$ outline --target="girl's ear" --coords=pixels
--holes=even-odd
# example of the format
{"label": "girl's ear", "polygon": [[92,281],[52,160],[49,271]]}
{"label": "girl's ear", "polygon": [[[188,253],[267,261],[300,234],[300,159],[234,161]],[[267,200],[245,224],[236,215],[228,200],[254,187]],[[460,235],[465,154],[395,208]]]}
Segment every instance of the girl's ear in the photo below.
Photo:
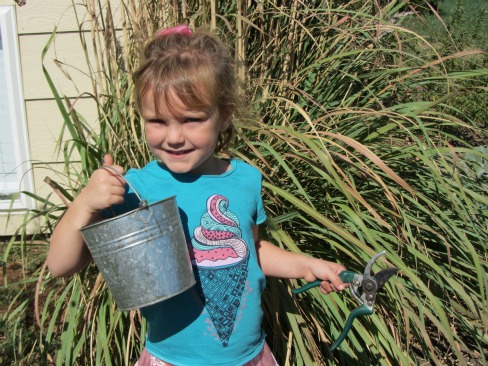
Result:
{"label": "girl's ear", "polygon": [[222,112],[221,119],[220,132],[223,132],[227,130],[230,124],[232,117],[233,111],[231,110],[227,110]]}

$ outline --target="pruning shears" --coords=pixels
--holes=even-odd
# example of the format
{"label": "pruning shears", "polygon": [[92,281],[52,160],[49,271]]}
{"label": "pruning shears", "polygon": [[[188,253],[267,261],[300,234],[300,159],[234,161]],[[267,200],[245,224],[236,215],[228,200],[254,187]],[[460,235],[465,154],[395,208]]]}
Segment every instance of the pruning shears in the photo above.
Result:
{"label": "pruning shears", "polygon": [[[363,274],[358,274],[354,272],[345,270],[338,275],[344,283],[349,283],[350,292],[353,298],[358,302],[359,306],[353,310],[349,315],[343,330],[339,336],[330,347],[331,352],[337,348],[345,338],[352,326],[353,321],[359,316],[372,315],[377,293],[391,277],[398,272],[398,268],[390,268],[381,270],[373,276],[371,274],[371,269],[373,265],[379,257],[385,254],[385,250],[373,256],[366,266]],[[291,290],[295,294],[304,292],[312,288],[320,285],[322,281],[318,280],[307,284],[299,288]]]}

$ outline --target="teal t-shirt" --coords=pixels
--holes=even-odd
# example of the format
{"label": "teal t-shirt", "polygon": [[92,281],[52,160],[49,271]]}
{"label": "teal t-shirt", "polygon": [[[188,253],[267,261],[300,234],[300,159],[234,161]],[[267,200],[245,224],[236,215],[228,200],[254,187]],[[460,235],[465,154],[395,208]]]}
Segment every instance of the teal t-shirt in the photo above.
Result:
{"label": "teal t-shirt", "polygon": [[[126,178],[142,198],[150,204],[171,196],[175,195],[192,262],[196,285],[188,291],[156,304],[142,308],[141,312],[148,322],[148,333],[146,347],[149,353],[164,361],[175,365],[196,366],[225,365],[231,366],[242,365],[254,358],[262,349],[265,337],[262,327],[261,295],[265,285],[265,277],[258,264],[252,228],[266,220],[261,195],[261,174],[257,169],[239,160],[230,159],[231,168],[222,175],[197,175],[172,173],[155,160],[141,169],[132,169],[127,172]],[[126,210],[135,207],[138,203],[130,189],[124,206]]]}

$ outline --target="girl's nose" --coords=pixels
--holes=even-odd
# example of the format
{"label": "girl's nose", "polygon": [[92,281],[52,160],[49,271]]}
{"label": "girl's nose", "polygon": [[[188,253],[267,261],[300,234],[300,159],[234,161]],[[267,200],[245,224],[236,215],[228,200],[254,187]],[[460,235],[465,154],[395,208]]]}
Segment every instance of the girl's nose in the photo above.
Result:
{"label": "girl's nose", "polygon": [[166,139],[168,144],[170,144],[175,145],[184,143],[184,136],[182,128],[180,125],[172,125],[168,127],[168,129]]}

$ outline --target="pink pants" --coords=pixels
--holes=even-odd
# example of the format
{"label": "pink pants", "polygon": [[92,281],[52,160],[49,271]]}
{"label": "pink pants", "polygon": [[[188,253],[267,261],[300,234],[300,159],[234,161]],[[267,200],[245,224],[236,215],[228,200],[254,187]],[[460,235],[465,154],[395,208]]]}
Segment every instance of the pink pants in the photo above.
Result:
{"label": "pink pants", "polygon": [[[252,360],[243,366],[278,366],[278,365],[270,349],[266,343],[258,355]],[[160,360],[155,357],[150,355],[144,348],[137,363],[133,366],[173,366]]]}

